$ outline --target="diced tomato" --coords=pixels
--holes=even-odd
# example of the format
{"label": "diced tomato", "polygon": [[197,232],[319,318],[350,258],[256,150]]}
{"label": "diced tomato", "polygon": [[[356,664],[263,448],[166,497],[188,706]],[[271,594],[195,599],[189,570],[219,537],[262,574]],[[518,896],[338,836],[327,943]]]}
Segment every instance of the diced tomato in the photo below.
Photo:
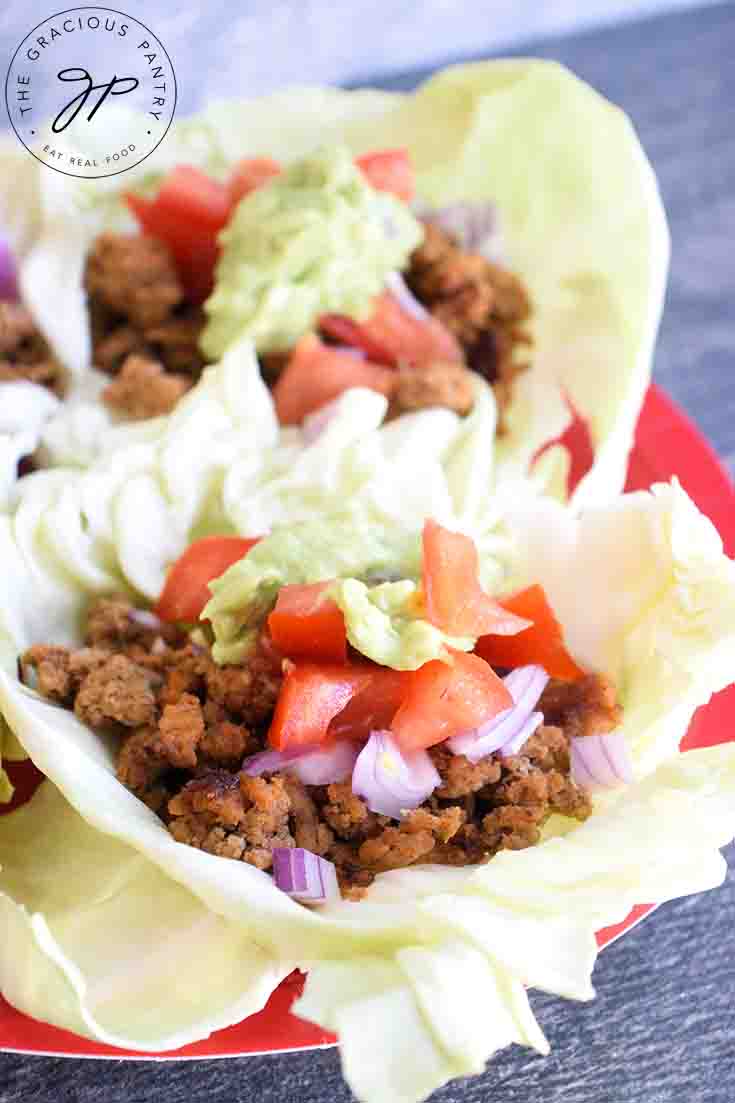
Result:
{"label": "diced tomato", "polygon": [[217,234],[227,221],[230,213],[230,201],[226,186],[204,172],[192,166],[180,165],[170,171],[163,179],[154,202],[164,211],[171,216],[177,216],[185,225],[187,220],[194,220],[198,226],[208,229],[212,234]]}
{"label": "diced tomato", "polygon": [[419,366],[436,360],[457,362],[463,359],[462,350],[455,338],[438,319],[431,316],[425,319],[415,317],[403,308],[393,294],[385,291],[375,299],[370,317],[362,322],[337,314],[326,314],[320,317],[319,325],[324,334],[334,339],[363,350],[367,356],[379,363],[394,366],[405,363]]}
{"label": "diced tomato", "polygon": [[451,531],[431,519],[424,522],[423,537],[422,583],[429,622],[450,634],[457,636],[479,636],[489,633],[513,635],[528,629],[530,622],[510,612],[486,593],[480,584],[478,554],[474,542],[466,535]]}
{"label": "diced tomato", "polygon": [[411,673],[377,665],[368,667],[370,674],[369,684],[351,700],[344,710],[337,715],[330,725],[329,732],[330,737],[339,738],[348,738],[354,741],[367,740],[372,731],[389,729],[406,691],[406,685]]}
{"label": "diced tomato", "polygon": [[281,165],[271,157],[250,157],[242,159],[234,168],[229,178],[227,185],[228,196],[231,208],[235,206],[242,198],[255,190],[281,172]]}
{"label": "diced tomato", "polygon": [[407,752],[430,747],[464,731],[475,728],[495,715],[512,706],[512,698],[508,689],[489,664],[477,655],[451,651],[450,661],[432,660],[408,675],[404,690],[403,700],[391,724],[393,734],[401,749]]}
{"label": "diced tomato", "polygon": [[346,315],[334,314],[325,314],[319,318],[319,327],[324,335],[339,343],[362,351],[372,363],[395,367],[395,359],[389,348],[373,337],[364,324],[357,321]]}
{"label": "diced tomato", "polygon": [[278,417],[282,424],[298,424],[310,413],[334,399],[350,387],[362,386],[389,396],[393,388],[396,375],[389,369],[354,357],[348,353],[326,346],[315,334],[308,334],[299,340],[273,389],[273,396]]}
{"label": "diced tomato", "polygon": [[196,304],[204,302],[212,292],[215,278],[214,274],[220,251],[217,240],[203,232],[200,237],[186,244],[180,243],[173,250],[178,273],[189,300]]}
{"label": "diced tomato", "polygon": [[534,585],[511,597],[501,600],[500,605],[509,612],[532,621],[532,626],[516,636],[485,635],[477,641],[476,652],[492,665],[504,668],[512,668],[528,664],[537,664],[542,666],[550,676],[566,681],[574,681],[584,676],[584,672],[574,661],[564,646],[562,628],[555,616],[542,586]]}
{"label": "diced tomato", "polygon": [[126,195],[126,202],[144,231],[167,245],[173,256],[178,272],[189,298],[197,303],[207,297],[213,285],[214,271],[219,249],[217,241],[218,234],[227,221],[231,207],[226,187],[199,170],[190,166],[182,165],[176,167],[165,177],[155,198],[149,199],[133,194]]}
{"label": "diced tomato", "polygon": [[407,150],[403,149],[395,149],[368,153],[356,158],[356,163],[374,188],[391,193],[399,199],[409,203],[413,199],[415,188],[414,173]]}
{"label": "diced tomato", "polygon": [[153,610],[163,621],[174,622],[178,621],[191,622],[198,620],[211,595],[207,584],[222,574],[230,566],[244,557],[259,540],[229,536],[204,537],[194,542],[169,570],[163,590]]}
{"label": "diced tomato", "polygon": [[280,589],[275,607],[268,618],[268,625],[273,643],[282,654],[292,659],[308,659],[339,663],[347,660],[347,641],[344,617],[336,602],[325,595],[332,584],[328,581],[305,585],[286,585]]}
{"label": "diced tomato", "polygon": [[271,746],[279,750],[318,745],[327,739],[330,723],[348,704],[353,697],[369,685],[371,674],[366,668],[329,664],[304,663],[292,666],[286,673],[280,692],[268,737]]}
{"label": "diced tomato", "polygon": [[195,302],[202,302],[212,289],[218,252],[216,236],[206,227],[199,226],[194,222],[182,224],[178,216],[158,207],[156,200],[148,200],[136,195],[127,195],[126,201],[144,232],[160,241],[168,247],[174,259],[178,273],[188,297]]}

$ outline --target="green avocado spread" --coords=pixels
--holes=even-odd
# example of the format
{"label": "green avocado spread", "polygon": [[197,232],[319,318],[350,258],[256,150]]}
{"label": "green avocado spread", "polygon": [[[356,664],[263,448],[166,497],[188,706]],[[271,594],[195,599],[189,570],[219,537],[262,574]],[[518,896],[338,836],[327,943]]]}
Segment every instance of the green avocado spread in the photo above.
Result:
{"label": "green avocado spread", "polygon": [[[209,585],[213,596],[201,615],[211,621],[215,639],[212,653],[218,663],[239,663],[254,646],[261,625],[275,603],[281,585],[334,580],[331,596],[343,612],[348,640],[357,651],[376,662],[397,669],[416,669],[426,662],[444,656],[447,646],[470,651],[475,639],[451,637],[427,621],[418,581],[421,571],[421,536],[393,525],[368,524],[356,514],[285,525],[264,538],[242,559]],[[371,584],[372,578],[389,573],[400,580]]]}
{"label": "green avocado spread", "polygon": [[219,238],[222,249],[215,276],[215,288],[204,307],[208,320],[199,343],[207,359],[217,360],[236,339],[250,337],[259,353],[288,348],[312,327],[321,313],[338,312],[360,319],[368,315],[372,300],[383,290],[388,273],[402,268],[422,237],[421,225],[405,204],[386,192],[377,191],[368,183],[345,146],[320,150],[288,166],[279,176],[243,198]]}

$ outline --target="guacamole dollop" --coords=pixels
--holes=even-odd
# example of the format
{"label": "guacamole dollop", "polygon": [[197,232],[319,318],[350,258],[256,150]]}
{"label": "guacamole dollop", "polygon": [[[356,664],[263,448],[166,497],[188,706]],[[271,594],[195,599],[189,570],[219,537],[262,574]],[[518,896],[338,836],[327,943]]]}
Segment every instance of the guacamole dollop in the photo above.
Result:
{"label": "guacamole dollop", "polygon": [[[201,615],[210,620],[214,634],[213,656],[218,663],[239,663],[255,645],[263,621],[274,605],[281,585],[334,580],[331,595],[344,614],[347,638],[355,649],[375,662],[398,669],[415,669],[432,659],[445,656],[447,647],[471,651],[475,639],[450,637],[427,621],[418,581],[421,571],[421,534],[351,516],[291,524],[274,531],[209,586],[213,596]],[[395,582],[373,582],[387,575],[399,578]]]}
{"label": "guacamole dollop", "polygon": [[402,201],[369,185],[346,146],[320,150],[288,166],[279,176],[242,199],[219,239],[223,249],[215,272],[215,288],[204,307],[208,320],[199,342],[207,359],[217,360],[235,339],[249,337],[261,353],[287,348],[312,327],[320,314],[334,311],[362,319],[369,313],[372,300],[383,290],[389,273],[402,267],[423,236],[421,225]]}

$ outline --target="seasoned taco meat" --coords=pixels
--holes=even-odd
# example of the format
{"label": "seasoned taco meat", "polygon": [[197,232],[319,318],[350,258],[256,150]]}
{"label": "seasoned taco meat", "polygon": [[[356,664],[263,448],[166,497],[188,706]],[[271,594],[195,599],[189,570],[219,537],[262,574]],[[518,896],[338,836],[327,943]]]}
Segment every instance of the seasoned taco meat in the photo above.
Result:
{"label": "seasoned taco meat", "polygon": [[[93,358],[97,367],[117,377],[102,396],[113,409],[133,419],[152,417],[169,411],[202,371],[203,361],[198,344],[205,320],[202,308],[187,301],[167,246],[144,234],[124,235],[107,232],[96,238],[88,259],[85,278],[93,320]],[[530,342],[525,324],[531,311],[527,292],[516,275],[476,254],[462,250],[454,238],[431,223],[425,223],[425,239],[412,256],[407,279],[414,293],[461,342],[466,364],[436,362],[417,366],[401,365],[397,371],[390,415],[441,405],[465,415],[473,403],[472,372],[477,372],[493,383],[501,409],[509,402],[514,376],[527,365],[519,351]],[[263,357],[263,375],[273,384],[288,361],[288,355]]]}
{"label": "seasoned taco meat", "polygon": [[105,389],[102,394],[103,401],[114,410],[136,420],[160,416],[170,413],[183,395],[191,387],[191,379],[166,371],[162,362],[137,354],[130,354],[124,360],[116,377]]}
{"label": "seasoned taco meat", "polygon": [[88,256],[85,275],[85,287],[92,301],[111,314],[126,319],[132,327],[142,333],[147,327],[162,323],[184,299],[184,293],[172,258],[167,248],[157,239],[143,234],[129,235],[108,232],[98,235]]}
{"label": "seasoned taco meat", "polygon": [[132,606],[123,596],[96,600],[87,613],[86,646],[76,650],[36,644],[20,660],[22,675],[47,697],[74,710],[91,727],[120,735],[117,778],[159,814],[175,839],[211,853],[271,869],[273,847],[300,846],[334,861],[344,896],[359,898],[379,872],[422,862],[461,866],[486,862],[501,849],[518,849],[538,843],[543,825],[553,812],[583,820],[590,812],[590,800],[570,776],[569,738],[613,729],[621,719],[612,683],[601,675],[590,675],[575,683],[550,682],[539,704],[546,721],[513,757],[490,755],[476,764],[440,745],[429,750],[442,782],[429,799],[398,822],[369,810],[364,800],[352,792],[350,782],[309,787],[289,774],[275,772],[256,779],[241,771],[243,758],[263,749],[283,675],[271,652],[259,651],[243,665],[217,667],[206,647],[191,642],[185,633]]}
{"label": "seasoned taco meat", "polygon": [[396,415],[435,406],[446,407],[461,415],[468,414],[475,400],[471,371],[461,363],[435,361],[424,365],[402,365],[398,368],[396,385],[391,402],[391,414]]}
{"label": "seasoned taco meat", "polygon": [[616,690],[610,679],[601,674],[590,674],[572,683],[553,679],[549,682],[539,702],[539,708],[549,722],[560,726],[569,737],[579,737],[607,733],[615,729],[621,722],[622,712],[616,698]]}
{"label": "seasoned taco meat", "polygon": [[0,301],[0,382],[29,381],[46,387],[60,397],[64,394],[65,378],[61,364],[51,353],[47,342],[34,322],[28,310],[20,304]]}
{"label": "seasoned taco meat", "polygon": [[178,841],[218,855],[244,861],[267,871],[272,865],[272,849],[279,847],[291,847],[296,845],[289,827],[291,804],[284,777],[276,776],[269,780],[233,774],[221,770],[208,772],[190,781],[168,802],[168,810],[171,815],[169,830]]}
{"label": "seasoned taco meat", "polygon": [[453,236],[430,222],[425,222],[425,239],[412,254],[407,281],[419,300],[455,335],[462,345],[468,366],[494,385],[501,408],[508,403],[513,378],[528,365],[524,353],[531,341],[526,325],[531,313],[529,296],[521,281],[515,274],[480,255],[464,251]]}
{"label": "seasoned taco meat", "polygon": [[100,370],[119,377],[104,391],[103,399],[114,409],[136,420],[168,413],[200,374],[204,362],[198,347],[198,339],[204,323],[202,310],[187,301],[172,257],[166,246],[156,239],[142,234],[129,235],[106,232],[96,238],[87,259],[85,281],[92,316],[93,362]]}

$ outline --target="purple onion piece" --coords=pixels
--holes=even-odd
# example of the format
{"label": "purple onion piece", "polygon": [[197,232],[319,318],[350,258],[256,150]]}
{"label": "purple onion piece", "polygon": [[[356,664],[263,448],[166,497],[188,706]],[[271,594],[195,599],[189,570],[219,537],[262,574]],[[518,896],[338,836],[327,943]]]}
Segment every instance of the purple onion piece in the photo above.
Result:
{"label": "purple onion piece", "polygon": [[451,751],[456,754],[463,754],[474,764],[496,751],[503,751],[507,745],[517,749],[505,753],[516,753],[538,725],[529,728],[529,722],[549,678],[542,666],[528,665],[511,671],[503,680],[514,701],[513,707],[493,716],[484,724],[477,728],[453,737],[447,741]]}
{"label": "purple onion piece", "polygon": [[430,316],[428,311],[416,298],[409,289],[400,273],[396,271],[389,274],[386,280],[386,286],[404,310],[414,318],[420,321],[426,321]]}
{"label": "purple onion piece", "polygon": [[265,773],[277,772],[282,770],[287,762],[291,761],[294,755],[289,756],[286,752],[267,750],[245,758],[242,763],[242,772],[254,777],[258,777]]}
{"label": "purple onion piece", "polygon": [[359,747],[354,743],[344,740],[340,740],[328,749],[320,749],[294,760],[288,767],[305,785],[325,785],[344,781],[353,771],[359,752]]}
{"label": "purple onion piece", "polygon": [[314,443],[326,429],[336,414],[339,400],[335,399],[320,407],[305,417],[302,424],[304,442],[307,446]]}
{"label": "purple onion piece", "polygon": [[128,618],[131,622],[143,627],[154,631],[158,631],[163,627],[162,622],[158,616],[149,610],[135,609],[131,609],[128,613]]}
{"label": "purple onion piece", "polygon": [[371,811],[399,820],[404,812],[419,807],[441,783],[441,779],[429,755],[424,749],[407,755],[402,752],[389,731],[374,731],[359,754],[352,775],[352,789],[354,794],[362,797]]}
{"label": "purple onion piece", "polygon": [[0,301],[18,302],[19,297],[16,264],[8,242],[0,236]]}
{"label": "purple onion piece", "polygon": [[361,360],[366,360],[366,354],[364,350],[348,345],[333,345],[335,346],[330,346],[332,351],[342,353],[350,356],[354,359]]}
{"label": "purple onion piece", "polygon": [[464,249],[470,252],[480,253],[496,263],[504,263],[501,228],[497,205],[489,201],[459,201],[441,208],[422,211],[421,215],[424,219],[457,238]]}
{"label": "purple onion piece", "polygon": [[572,778],[580,788],[590,791],[613,788],[632,783],[635,779],[623,732],[617,730],[612,732],[596,735],[575,737],[571,738],[570,757]]}
{"label": "purple onion piece", "polygon": [[295,899],[309,903],[325,903],[340,896],[335,867],[333,863],[303,848],[291,848],[279,847],[272,850],[274,882],[279,889]]}
{"label": "purple onion piece", "polygon": [[343,781],[352,773],[360,749],[354,744],[346,740],[340,740],[328,748],[309,748],[298,751],[284,751],[268,750],[249,757],[243,761],[242,770],[250,776],[260,776],[265,773],[284,771],[294,774],[306,785],[326,785]]}

